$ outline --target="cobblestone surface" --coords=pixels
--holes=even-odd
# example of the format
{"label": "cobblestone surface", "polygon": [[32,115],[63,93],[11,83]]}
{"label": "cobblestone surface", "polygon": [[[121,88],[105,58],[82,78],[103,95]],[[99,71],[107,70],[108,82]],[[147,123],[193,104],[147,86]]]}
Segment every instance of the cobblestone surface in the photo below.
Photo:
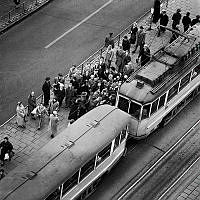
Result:
{"label": "cobblestone surface", "polygon": [[[7,174],[11,170],[17,166],[21,164],[33,154],[51,140],[50,137],[50,133],[48,129],[48,118],[45,119],[42,129],[38,131],[37,128],[37,120],[28,119],[28,121],[26,124],[26,129],[18,128],[16,124],[16,118],[14,117],[10,121],[0,128],[0,142],[7,135],[10,139],[10,140],[14,147],[15,154],[11,161],[6,163],[4,168]],[[191,18],[193,18],[197,15],[200,10],[200,0],[169,0],[167,8],[166,5],[166,1],[162,6],[167,10],[167,14],[168,14],[171,22],[171,15],[175,12],[177,8],[181,8],[183,16],[187,11],[191,11]],[[168,31],[164,34],[159,37],[156,36],[157,32],[157,29],[155,25],[152,25],[152,30],[147,32],[147,37],[146,42],[149,46],[151,50],[151,53],[153,53],[163,46],[167,44],[172,34]],[[187,187],[180,195],[177,199],[179,200],[192,199],[199,198],[200,192],[200,173]],[[69,111],[62,107],[59,112],[59,125],[58,134],[67,127],[68,122],[67,120]],[[138,26],[144,26],[146,30],[149,28],[150,20],[150,14],[147,14],[138,21]],[[137,51],[134,55],[131,55],[135,68],[139,66],[135,62],[138,55]],[[96,63],[97,59],[99,59],[99,55],[96,55],[92,60],[92,64]],[[127,34],[127,31],[122,34]],[[118,42],[116,40],[116,45]],[[171,27],[171,24],[168,25]]]}

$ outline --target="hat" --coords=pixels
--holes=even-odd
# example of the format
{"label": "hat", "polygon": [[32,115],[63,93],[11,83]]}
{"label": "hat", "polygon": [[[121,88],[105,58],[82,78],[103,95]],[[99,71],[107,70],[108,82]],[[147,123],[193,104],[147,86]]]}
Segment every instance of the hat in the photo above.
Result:
{"label": "hat", "polygon": [[200,18],[200,15],[197,15],[196,17],[197,19]]}
{"label": "hat", "polygon": [[4,139],[8,140],[8,137],[4,137]]}
{"label": "hat", "polygon": [[164,13],[166,13],[166,10],[164,9],[161,11]]}
{"label": "hat", "polygon": [[177,12],[181,12],[181,9],[177,9]]}
{"label": "hat", "polygon": [[142,26],[140,26],[140,29],[144,29],[144,27]]}
{"label": "hat", "polygon": [[148,45],[146,44],[144,44],[144,47],[148,47]]}
{"label": "hat", "polygon": [[57,115],[57,111],[53,111],[53,115]]}

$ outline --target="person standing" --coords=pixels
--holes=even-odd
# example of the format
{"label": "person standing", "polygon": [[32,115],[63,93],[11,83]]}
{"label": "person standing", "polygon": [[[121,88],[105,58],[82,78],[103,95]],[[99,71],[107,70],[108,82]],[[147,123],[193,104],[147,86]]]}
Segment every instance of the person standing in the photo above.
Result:
{"label": "person standing", "polygon": [[19,102],[18,101],[16,110],[17,116],[17,122],[16,120],[18,127],[20,127],[25,128],[25,124],[26,120],[25,121],[26,112],[25,108],[22,103],[23,102]]}
{"label": "person standing", "polygon": [[145,40],[146,34],[145,34],[143,26],[140,26],[140,30],[138,32],[136,39],[136,45],[135,50],[131,53],[135,53],[139,45],[140,50],[139,48],[139,53],[141,51],[145,43]]}
{"label": "person standing", "polygon": [[41,104],[36,107],[36,116],[38,119],[38,126],[37,130],[40,130],[43,123],[43,122],[45,115],[49,116],[48,112],[45,106],[41,103]]}
{"label": "person standing", "polygon": [[57,129],[59,120],[58,116],[57,111],[53,111],[52,115],[51,113],[50,116],[50,120],[49,124],[51,132],[51,138],[54,138],[57,133]]}
{"label": "person standing", "polygon": [[160,16],[160,25],[165,26],[165,27],[159,27],[158,34],[158,38],[160,36],[161,32],[163,33],[167,30],[164,28],[167,26],[169,19],[168,15],[166,14],[166,10],[162,10],[162,12]]}
{"label": "person standing", "polygon": [[109,69],[111,65],[114,55],[114,50],[113,50],[111,45],[109,45],[106,51],[105,60],[106,67]]}
{"label": "person standing", "polygon": [[5,176],[5,174],[4,169],[0,169],[0,180],[4,178]]}
{"label": "person standing", "polygon": [[125,51],[123,50],[122,46],[119,46],[119,47],[116,52],[116,62],[115,63],[118,69],[118,72],[122,74],[123,72],[124,65],[123,64],[124,59],[125,55]]}
{"label": "person standing", "polygon": [[36,108],[36,98],[34,92],[32,91],[29,96],[28,99],[28,117],[30,115],[32,111]]}
{"label": "person standing", "polygon": [[106,49],[110,44],[114,50],[114,44],[113,33],[109,33],[109,36],[105,38],[105,45]]}
{"label": "person standing", "polygon": [[50,91],[51,87],[50,82],[50,77],[47,77],[45,80],[44,85],[43,83],[42,89],[44,97],[44,105],[46,108],[49,104],[50,96]]}
{"label": "person standing", "polygon": [[184,17],[183,15],[182,24],[183,22],[184,32],[186,32],[191,25],[190,11],[189,13],[188,11]]}
{"label": "person standing", "polygon": [[138,59],[141,57],[140,63],[141,61],[141,66],[143,66],[148,62],[149,62],[151,57],[150,56],[150,50],[146,44],[145,44],[141,51],[140,52],[138,56]]}
{"label": "person standing", "polygon": [[173,22],[172,23],[172,29],[176,29],[177,25],[179,25],[180,24],[181,16],[182,18],[181,11],[180,9],[177,9],[176,13],[173,14],[172,18]]}
{"label": "person standing", "polygon": [[131,33],[130,38],[130,44],[133,45],[135,44],[136,40],[136,38],[138,30],[137,24],[135,21],[134,23],[131,27],[131,31],[130,35]]}
{"label": "person standing", "polygon": [[160,0],[155,0],[154,3],[153,19],[152,21],[153,23],[157,23],[160,17]]}
{"label": "person standing", "polygon": [[124,51],[128,50],[130,53],[130,48],[131,46],[130,41],[129,41],[127,36],[125,35],[122,41],[122,46]]}
{"label": "person standing", "polygon": [[11,153],[13,149],[13,146],[9,141],[8,137],[6,137],[5,136],[4,141],[3,140],[0,144],[1,153],[0,158],[2,162],[1,166],[3,166],[5,163],[5,155],[7,152],[9,156],[9,160],[11,160]]}

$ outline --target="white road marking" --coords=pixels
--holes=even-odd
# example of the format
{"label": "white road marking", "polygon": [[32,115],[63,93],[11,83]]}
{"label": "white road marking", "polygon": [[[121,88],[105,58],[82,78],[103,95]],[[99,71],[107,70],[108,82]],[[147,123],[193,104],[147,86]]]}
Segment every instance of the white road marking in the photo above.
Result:
{"label": "white road marking", "polygon": [[73,27],[64,33],[49,44],[46,46],[45,45],[45,49],[49,48],[50,47],[56,43],[58,41],[63,38],[63,37],[71,32],[79,26],[85,22],[96,14],[111,3],[114,1],[112,0],[110,0],[107,2],[99,8],[94,12],[92,13],[77,24]]}

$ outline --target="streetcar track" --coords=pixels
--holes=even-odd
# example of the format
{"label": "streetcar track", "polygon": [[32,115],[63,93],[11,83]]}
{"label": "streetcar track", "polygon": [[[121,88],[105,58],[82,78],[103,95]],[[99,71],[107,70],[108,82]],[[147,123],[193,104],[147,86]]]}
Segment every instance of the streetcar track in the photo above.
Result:
{"label": "streetcar track", "polygon": [[[132,177],[115,195],[113,195],[112,199],[122,200],[124,198],[128,195],[131,190],[139,184],[155,169],[161,162],[162,161],[175,149],[187,136],[200,124],[200,119],[196,121],[193,126],[189,128],[181,138],[164,153],[149,169],[139,178],[135,181],[124,191],[120,194],[120,192],[132,182],[135,177]],[[127,152],[127,154],[131,152],[134,148],[135,149],[137,145],[136,144],[132,150]]]}
{"label": "streetcar track", "polygon": [[196,161],[197,163],[200,159],[200,155],[199,157],[195,159],[189,167],[187,167],[187,168],[174,182],[166,189],[164,193],[162,193],[162,194],[159,198],[158,200],[162,200],[163,196],[164,198],[165,196],[178,182],[192,167],[196,164]]}

